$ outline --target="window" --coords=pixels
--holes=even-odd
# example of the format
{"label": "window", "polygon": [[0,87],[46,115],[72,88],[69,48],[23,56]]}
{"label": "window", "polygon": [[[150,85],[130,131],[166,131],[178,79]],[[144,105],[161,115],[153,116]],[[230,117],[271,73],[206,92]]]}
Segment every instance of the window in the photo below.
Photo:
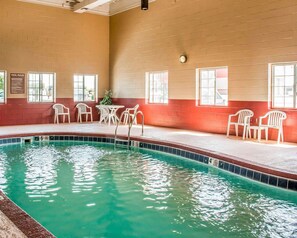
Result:
{"label": "window", "polygon": [[147,72],[146,75],[146,95],[147,103],[152,103],[167,104],[168,102],[168,72],[166,71],[163,71],[159,72]]}
{"label": "window", "polygon": [[28,101],[31,102],[54,102],[55,100],[55,73],[43,73],[31,72],[30,74],[29,72],[28,87]]}
{"label": "window", "polygon": [[226,67],[222,67],[218,68],[213,68],[199,69],[200,87],[200,105],[206,105],[227,106],[228,104],[228,68]]}
{"label": "window", "polygon": [[277,108],[296,108],[297,106],[296,99],[297,95],[296,91],[297,73],[297,63],[290,63],[286,64],[282,64],[272,65],[272,107]]}
{"label": "window", "polygon": [[6,72],[4,71],[0,71],[0,103],[5,103],[6,99]]}
{"label": "window", "polygon": [[78,102],[81,101],[97,101],[97,75],[83,75],[78,74],[74,75],[74,101]]}

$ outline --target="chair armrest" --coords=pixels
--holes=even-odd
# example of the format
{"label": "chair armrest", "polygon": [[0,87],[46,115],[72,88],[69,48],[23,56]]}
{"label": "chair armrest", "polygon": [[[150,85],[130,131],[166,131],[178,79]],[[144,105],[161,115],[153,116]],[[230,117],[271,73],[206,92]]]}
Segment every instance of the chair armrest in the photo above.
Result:
{"label": "chair armrest", "polygon": [[261,117],[259,117],[259,128],[262,124],[262,119],[266,118],[268,115],[267,114]]}
{"label": "chair armrest", "polygon": [[237,112],[236,114],[230,114],[228,118],[228,121],[231,122],[232,118],[233,117],[237,116]]}
{"label": "chair armrest", "polygon": [[127,108],[126,111],[130,113],[130,111],[135,111],[135,109],[133,108]]}

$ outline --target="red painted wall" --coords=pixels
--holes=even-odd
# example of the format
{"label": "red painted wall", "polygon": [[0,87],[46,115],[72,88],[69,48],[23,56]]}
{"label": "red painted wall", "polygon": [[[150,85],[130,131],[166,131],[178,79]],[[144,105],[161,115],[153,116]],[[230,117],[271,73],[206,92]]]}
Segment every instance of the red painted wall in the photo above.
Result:
{"label": "red painted wall", "polygon": [[[0,104],[0,125],[17,125],[32,124],[36,124],[53,123],[54,117],[54,112],[52,107],[55,103],[28,103],[26,99],[8,99],[6,104]],[[63,98],[65,99],[57,99],[57,103],[61,103],[70,108],[70,117],[72,122],[77,121],[77,111],[75,107],[78,102],[73,102],[73,99]],[[93,119],[98,121],[98,115],[97,111],[95,107],[96,103],[92,102],[93,103],[86,103],[93,108]]]}
{"label": "red painted wall", "polygon": [[[185,129],[224,134],[226,134],[228,115],[234,113],[239,110],[245,108],[253,110],[255,114],[251,122],[255,122],[257,118],[264,115],[268,110],[268,106],[267,102],[256,102],[234,101],[229,101],[228,107],[216,107],[196,106],[195,100],[169,100],[168,105],[146,104],[144,99],[129,99],[120,98],[113,99],[113,103],[124,105],[127,107],[133,107],[138,103],[140,106],[140,110],[144,113],[146,125],[151,125],[168,127]],[[0,105],[0,125],[16,125],[53,123],[54,115],[52,107],[53,103],[28,103],[26,99],[8,99],[7,103]],[[293,110],[281,110],[287,112],[287,118],[284,123],[284,137],[286,142],[297,142],[297,130],[295,130],[295,125],[297,121],[297,111]],[[76,122],[77,118],[77,111],[75,107],[77,103],[68,98],[59,98],[56,103],[61,103],[70,108],[72,122]],[[86,103],[93,108],[93,116],[94,120],[98,120],[98,113],[95,107],[96,103]],[[278,134],[273,129],[269,134],[271,138],[276,140]]]}
{"label": "red painted wall", "polygon": [[[144,113],[145,119],[145,124],[150,125],[178,128],[193,130],[216,133],[222,134],[226,134],[228,118],[229,114],[234,113],[241,109],[247,108],[253,110],[254,116],[251,123],[255,123],[257,118],[264,115],[269,111],[267,102],[247,101],[229,101],[228,107],[222,107],[196,106],[195,100],[169,100],[168,105],[146,104],[144,99],[128,99],[120,98],[118,99],[113,99],[114,104],[121,104],[131,108],[136,104],[140,104],[140,110]],[[287,112],[287,118],[284,123],[284,139],[288,142],[297,142],[297,132],[295,129],[295,125],[297,121],[297,111],[291,110],[281,110]],[[277,131],[272,129],[269,133],[270,138],[276,140],[277,136]],[[264,139],[264,132],[262,137]]]}

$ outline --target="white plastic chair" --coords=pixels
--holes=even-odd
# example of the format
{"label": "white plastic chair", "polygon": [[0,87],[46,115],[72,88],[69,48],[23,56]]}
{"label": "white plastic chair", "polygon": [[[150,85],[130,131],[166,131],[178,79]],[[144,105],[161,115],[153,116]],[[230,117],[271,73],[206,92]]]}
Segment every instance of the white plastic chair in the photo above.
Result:
{"label": "white plastic chair", "polygon": [[[253,115],[254,115],[253,111],[252,111],[248,109],[244,109],[240,110],[234,114],[229,115],[228,121],[227,132],[227,136],[229,136],[230,126],[233,125],[234,125],[236,134],[237,137],[238,135],[238,126],[243,126],[243,139],[245,139],[247,133],[248,133],[247,129],[250,124],[250,120]],[[235,118],[237,119],[234,119]]]}
{"label": "white plastic chair", "polygon": [[[281,138],[283,143],[284,139],[283,132],[283,122],[287,117],[285,112],[274,110],[274,111],[270,111],[263,116],[259,118],[258,138],[258,141],[262,140],[261,139],[261,134],[262,130],[265,130],[265,139],[268,140],[268,132],[269,128],[278,130],[278,136],[277,143],[279,143]],[[268,123],[264,124],[263,119],[266,119],[267,118],[266,122]]]}
{"label": "white plastic chair", "polygon": [[134,116],[136,115],[139,107],[139,105],[138,103],[135,107],[131,108],[126,108],[125,111],[126,112],[128,113],[125,113],[123,123],[126,125],[129,121],[129,116],[131,119],[131,123],[134,117],[135,117],[135,120],[132,122],[137,125],[137,118]]}
{"label": "white plastic chair", "polygon": [[86,117],[86,123],[88,120],[88,115],[90,115],[91,121],[92,123],[93,121],[92,112],[92,108],[88,106],[84,103],[78,103],[76,106],[77,110],[78,108],[78,113],[77,122],[83,123],[82,122],[82,115],[85,115]]}
{"label": "white plastic chair", "polygon": [[63,124],[65,121],[65,116],[68,117],[68,123],[70,123],[70,115],[69,108],[66,107],[62,104],[54,104],[53,107],[55,113],[54,118],[54,123],[60,124],[59,123],[59,116],[63,116]]}
{"label": "white plastic chair", "polygon": [[99,106],[101,107],[98,107],[98,109],[100,113],[100,118],[99,123],[103,123],[102,122],[106,123],[110,120],[109,116],[110,116],[108,107],[103,106]]}

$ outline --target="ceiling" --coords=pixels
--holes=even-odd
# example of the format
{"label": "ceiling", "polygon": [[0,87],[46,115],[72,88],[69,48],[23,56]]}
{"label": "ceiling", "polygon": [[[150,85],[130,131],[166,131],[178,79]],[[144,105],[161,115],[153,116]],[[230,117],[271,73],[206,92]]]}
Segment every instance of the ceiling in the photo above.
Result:
{"label": "ceiling", "polygon": [[[78,13],[82,13],[86,12],[100,15],[111,16],[128,10],[133,8],[140,7],[141,0],[17,0],[19,1],[38,4],[68,9]],[[152,2],[156,0],[151,0],[148,2]]]}

